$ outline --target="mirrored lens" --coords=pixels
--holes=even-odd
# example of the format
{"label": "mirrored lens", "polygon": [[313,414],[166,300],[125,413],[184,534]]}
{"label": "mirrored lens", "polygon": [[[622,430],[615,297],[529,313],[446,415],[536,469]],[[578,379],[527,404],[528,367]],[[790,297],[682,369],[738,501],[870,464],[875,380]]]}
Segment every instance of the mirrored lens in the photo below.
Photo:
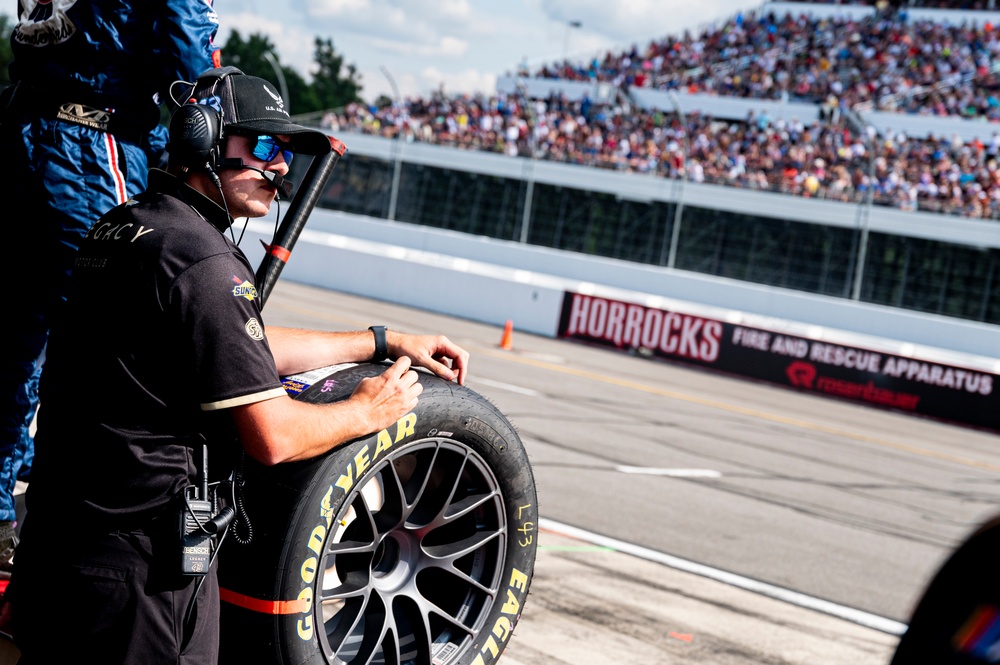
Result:
{"label": "mirrored lens", "polygon": [[256,158],[266,162],[274,160],[280,152],[286,164],[290,165],[293,157],[293,153],[287,145],[275,138],[269,135],[258,135],[257,142],[252,152]]}

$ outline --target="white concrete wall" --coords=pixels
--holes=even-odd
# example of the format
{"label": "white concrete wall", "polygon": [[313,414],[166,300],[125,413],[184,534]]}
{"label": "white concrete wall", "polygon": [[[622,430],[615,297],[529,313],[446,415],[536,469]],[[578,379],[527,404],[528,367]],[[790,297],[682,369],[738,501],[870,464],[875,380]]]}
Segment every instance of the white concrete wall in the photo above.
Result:
{"label": "white concrete wall", "polygon": [[[510,319],[518,330],[549,336],[556,335],[564,291],[574,291],[796,334],[942,362],[952,362],[1000,373],[1000,326],[972,322],[668,269],[596,257],[317,209],[297,242],[280,278],[498,325]],[[260,241],[270,242],[274,221],[251,222],[241,244],[255,266],[263,256]]]}

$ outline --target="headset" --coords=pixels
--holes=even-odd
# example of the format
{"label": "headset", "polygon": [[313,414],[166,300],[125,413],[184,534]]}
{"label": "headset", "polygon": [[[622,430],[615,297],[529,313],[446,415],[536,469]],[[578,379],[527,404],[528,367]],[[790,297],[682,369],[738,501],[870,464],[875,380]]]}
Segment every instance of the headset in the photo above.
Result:
{"label": "headset", "polygon": [[[243,75],[242,71],[235,67],[228,66],[210,70],[201,75],[190,88],[184,101],[171,116],[169,127],[169,139],[168,150],[172,162],[189,168],[202,169],[214,172],[218,169],[223,136],[224,120],[222,110],[204,102],[212,97],[218,84],[230,75]],[[200,99],[195,97],[196,91]]]}
{"label": "headset", "polygon": [[217,172],[225,168],[248,169],[258,172],[282,197],[289,198],[293,188],[292,182],[272,171],[268,171],[245,164],[240,159],[224,160],[220,159],[224,137],[224,126],[225,120],[222,109],[207,103],[215,97],[215,88],[228,76],[245,74],[233,65],[210,70],[200,75],[194,84],[183,82],[191,88],[186,92],[186,99],[170,117],[168,150],[171,162],[189,169],[205,170],[220,189]]}

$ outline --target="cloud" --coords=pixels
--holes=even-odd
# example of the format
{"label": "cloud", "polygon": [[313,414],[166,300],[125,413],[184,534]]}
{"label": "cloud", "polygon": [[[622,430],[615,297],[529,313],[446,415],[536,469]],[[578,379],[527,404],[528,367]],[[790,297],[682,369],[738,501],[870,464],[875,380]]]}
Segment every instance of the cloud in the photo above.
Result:
{"label": "cloud", "polygon": [[465,93],[471,94],[476,91],[483,91],[490,92],[496,89],[496,75],[491,73],[485,73],[472,68],[468,68],[458,72],[443,72],[434,67],[428,67],[420,72],[420,83],[422,87],[437,90],[443,88],[447,95],[459,95]]}
{"label": "cloud", "polygon": [[668,36],[679,36],[687,29],[706,27],[719,20],[733,16],[742,8],[754,5],[743,0],[699,0],[695,2],[665,2],[661,0],[619,0],[613,3],[602,0],[539,0],[539,7],[549,20],[563,24],[580,19],[583,31],[592,31],[613,42],[620,43],[622,47],[637,41],[640,45]]}
{"label": "cloud", "polygon": [[372,46],[385,52],[408,56],[417,56],[423,58],[452,57],[460,57],[467,53],[470,45],[467,41],[444,35],[437,43],[405,43],[378,37],[372,38],[370,42]]}
{"label": "cloud", "polygon": [[297,22],[275,22],[264,15],[248,12],[231,12],[220,18],[220,28],[217,38],[217,45],[223,47],[232,30],[238,31],[244,39],[253,34],[266,34],[275,46],[280,62],[295,69],[305,75],[312,69],[315,37],[320,33],[305,29]]}
{"label": "cloud", "polygon": [[[332,39],[335,50],[360,71],[365,100],[392,93],[382,67],[390,72],[404,96],[428,95],[443,83],[447,92],[493,92],[496,78],[514,71],[523,62],[533,68],[569,57],[578,61],[637,46],[732,16],[741,8],[762,6],[763,0],[601,0],[505,0],[501,2],[454,0],[282,0],[276,13],[274,0],[214,0],[220,19],[220,39],[224,40],[233,27],[245,35],[261,32],[271,37],[281,62],[308,76],[312,68],[314,38]],[[571,21],[580,21],[580,27],[570,27]]]}
{"label": "cloud", "polygon": [[339,31],[384,38],[390,37],[401,41],[439,41],[441,37],[446,35],[475,33],[478,29],[479,17],[466,0],[410,0],[404,3],[393,0],[308,0],[306,14],[319,24],[336,25]]}

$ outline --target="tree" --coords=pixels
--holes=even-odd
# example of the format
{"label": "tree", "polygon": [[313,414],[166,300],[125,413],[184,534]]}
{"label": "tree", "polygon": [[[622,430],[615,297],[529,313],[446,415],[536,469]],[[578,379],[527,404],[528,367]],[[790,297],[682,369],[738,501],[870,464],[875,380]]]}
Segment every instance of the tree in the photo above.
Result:
{"label": "tree", "polygon": [[222,65],[235,66],[248,75],[256,76],[273,82],[277,85],[275,74],[265,54],[271,54],[277,62],[277,57],[274,53],[274,45],[267,36],[259,33],[250,35],[245,41],[237,30],[232,30],[226,42],[222,47]]}
{"label": "tree", "polygon": [[360,84],[354,64],[346,67],[346,76],[342,77],[343,57],[336,53],[330,40],[316,38],[314,55],[317,71],[310,85],[295,69],[280,64],[273,44],[267,36],[258,33],[250,35],[245,41],[239,31],[233,30],[222,48],[222,64],[238,67],[246,74],[266,79],[280,89],[280,82],[268,56],[268,54],[284,77],[289,99],[284,100],[291,112],[298,114],[309,113],[343,106],[352,101],[359,101]]}
{"label": "tree", "polygon": [[10,80],[8,68],[13,58],[10,42],[10,37],[16,22],[12,18],[5,14],[0,14],[0,86],[4,86],[10,83]]}
{"label": "tree", "polygon": [[343,107],[349,103],[362,101],[359,95],[362,88],[359,74],[354,64],[344,65],[344,57],[336,53],[331,38],[324,39],[317,37],[315,40],[314,61],[319,69],[314,73],[312,88],[315,94],[318,106],[314,110],[319,110]]}

